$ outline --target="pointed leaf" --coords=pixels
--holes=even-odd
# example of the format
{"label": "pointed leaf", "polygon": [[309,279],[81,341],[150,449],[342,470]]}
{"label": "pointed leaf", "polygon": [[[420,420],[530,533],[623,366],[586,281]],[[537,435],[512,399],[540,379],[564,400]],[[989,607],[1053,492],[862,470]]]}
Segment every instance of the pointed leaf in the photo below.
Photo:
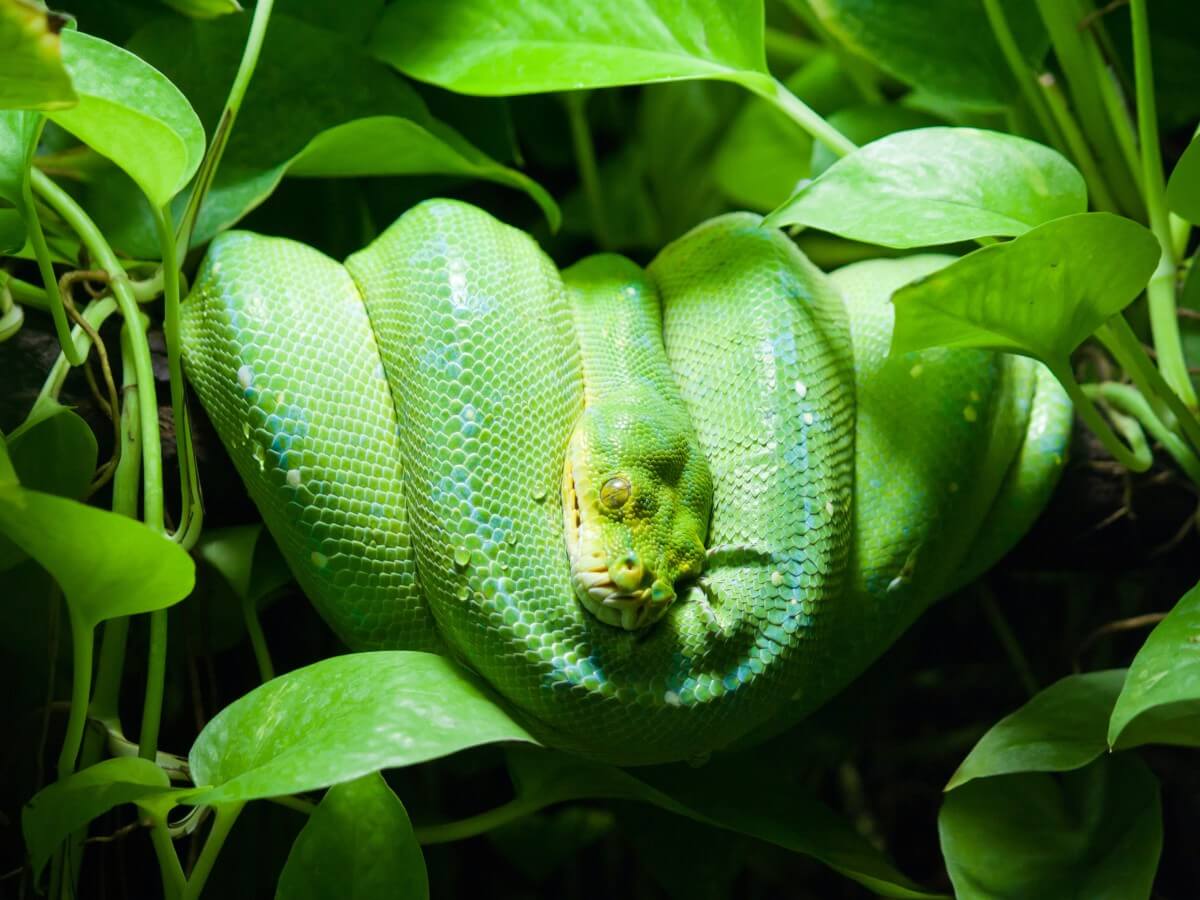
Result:
{"label": "pointed leaf", "polygon": [[193,779],[201,787],[182,796],[180,802],[195,804],[228,803],[311,790],[350,780],[373,771],[419,763],[477,745],[502,741],[534,742],[532,737],[480,687],[476,679],[447,659],[427,653],[398,651],[359,653],[331,658],[276,678],[234,702],[206,725],[188,755]]}
{"label": "pointed leaf", "polygon": [[236,0],[162,0],[166,5],[187,16],[198,19],[208,19],[240,12],[242,8]]}
{"label": "pointed leaf", "polygon": [[[172,605],[190,592],[194,579],[194,566],[190,557],[174,542],[137,521],[75,501],[32,490],[0,479],[0,532],[50,572],[59,583],[69,605],[84,627],[92,627],[106,619],[156,610]],[[11,466],[5,451],[5,464]]]}
{"label": "pointed leaf", "polygon": [[947,795],[938,820],[942,849],[957,899],[963,900],[994,900],[999,897],[1046,900],[1074,897],[1092,900],[1145,900],[1149,899],[1162,842],[1162,822],[1158,781],[1135,754],[1121,754],[1099,758],[1085,768],[1055,776],[1040,773],[1002,776],[973,781]]}
{"label": "pointed leaf", "polygon": [[31,858],[35,880],[60,843],[70,834],[116,806],[170,790],[168,775],[155,764],[146,759],[125,757],[106,760],[52,784],[37,793],[22,810],[22,831]]}
{"label": "pointed leaf", "polygon": [[1125,678],[1125,670],[1110,670],[1066,677],[1040,692],[1022,707],[999,721],[977,743],[945,786],[948,792],[974,779],[1020,772],[1066,771],[1082,767],[1107,751],[1106,735],[1109,716]]}
{"label": "pointed leaf", "polygon": [[1107,737],[1113,747],[1123,748],[1148,743],[1163,743],[1200,747],[1200,583],[1189,591],[1154,629],[1132,662],[1123,688],[1113,710]]}
{"label": "pointed leaf", "polygon": [[422,853],[403,805],[377,772],[331,787],[296,839],[279,880],[276,900],[371,900],[387,897],[421,900],[429,896],[428,878]]}
{"label": "pointed leaf", "polygon": [[896,315],[891,350],[893,354],[937,346],[972,347],[1029,354],[1053,367],[1063,365],[1071,352],[1100,325],[1127,306],[1144,288],[1158,261],[1160,245],[1150,232],[1133,221],[1106,213],[1083,213],[1050,221],[1011,241],[982,248],[930,275],[903,287],[892,296]]}
{"label": "pointed leaf", "polygon": [[599,4],[585,0],[410,0],[388,7],[371,41],[374,54],[411,77],[467,94],[504,95],[603,87],[695,78],[712,78],[769,84],[763,47],[764,18],[761,0],[695,0],[686,4],[671,0],[648,0],[634,4]]}
{"label": "pointed leaf", "polygon": [[1087,210],[1086,185],[1077,170],[1058,153],[1038,143],[1010,135],[973,128],[933,127],[889,134],[840,159],[767,218],[767,224],[778,226],[799,224],[827,231],[850,239],[897,248],[928,246],[991,236],[1016,236],[1052,219]]}
{"label": "pointed leaf", "polygon": [[42,4],[33,0],[5,0],[0,7],[0,109],[37,108],[44,109],[67,106],[77,100],[69,77],[63,66],[59,34],[68,20],[63,16],[50,11]]}
{"label": "pointed leaf", "polygon": [[1177,163],[1170,176],[1167,186],[1167,197],[1170,209],[1193,224],[1200,224],[1200,138],[1193,138]]}
{"label": "pointed leaf", "polygon": [[120,167],[135,181],[152,204],[162,207],[192,178],[205,150],[204,130],[186,98],[166,77],[135,55],[94,36],[70,30],[63,34],[64,60],[80,99],[78,104],[68,109],[47,112],[48,117]]}

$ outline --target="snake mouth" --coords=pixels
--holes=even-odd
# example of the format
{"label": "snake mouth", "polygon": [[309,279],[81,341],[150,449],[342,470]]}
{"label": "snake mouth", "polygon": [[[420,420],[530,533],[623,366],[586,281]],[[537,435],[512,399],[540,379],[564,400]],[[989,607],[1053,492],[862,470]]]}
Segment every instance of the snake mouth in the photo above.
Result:
{"label": "snake mouth", "polygon": [[614,582],[606,556],[600,549],[604,545],[599,527],[579,504],[581,491],[576,479],[572,455],[569,450],[564,467],[562,490],[565,535],[571,571],[572,587],[581,604],[601,622],[630,631],[640,629],[656,621],[674,598],[674,591],[647,570],[639,587],[622,589]]}

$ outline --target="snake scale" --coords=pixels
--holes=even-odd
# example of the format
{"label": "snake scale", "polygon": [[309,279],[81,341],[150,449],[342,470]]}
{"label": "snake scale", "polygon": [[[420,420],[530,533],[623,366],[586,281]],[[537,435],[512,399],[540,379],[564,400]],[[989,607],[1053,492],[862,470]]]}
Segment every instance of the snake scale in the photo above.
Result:
{"label": "snake scale", "polygon": [[743,212],[707,221],[665,248],[645,270],[620,256],[593,256],[561,273],[529,236],[460,201],[433,200],[417,205],[343,265],[300,243],[239,231],[214,240],[183,309],[183,344],[187,374],[302,588],[350,648],[427,650],[452,655],[485,679],[543,742],[609,762],[635,764],[693,758],[803,715],[846,684],[936,598],[981,572],[1009,548],[1039,513],[1061,470],[1071,419],[1070,403],[1043,367],[1023,357],[939,348],[889,359],[892,290],[949,262],[933,255],[861,262],[824,275],[784,235]]}

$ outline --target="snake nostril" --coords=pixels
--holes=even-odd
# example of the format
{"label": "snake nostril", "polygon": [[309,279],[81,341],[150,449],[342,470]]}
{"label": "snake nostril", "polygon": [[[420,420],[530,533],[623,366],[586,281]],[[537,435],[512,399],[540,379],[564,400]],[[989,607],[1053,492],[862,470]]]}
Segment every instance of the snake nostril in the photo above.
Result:
{"label": "snake nostril", "polygon": [[615,585],[622,591],[631,591],[639,587],[644,577],[644,568],[636,553],[632,551],[628,551],[620,557],[614,565],[610,566],[609,573]]}

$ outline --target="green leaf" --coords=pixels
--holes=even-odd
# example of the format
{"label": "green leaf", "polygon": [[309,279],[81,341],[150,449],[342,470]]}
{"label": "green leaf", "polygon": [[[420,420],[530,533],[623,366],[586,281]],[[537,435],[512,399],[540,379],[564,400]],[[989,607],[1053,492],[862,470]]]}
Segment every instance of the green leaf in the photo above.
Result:
{"label": "green leaf", "polygon": [[[764,212],[774,208],[792,195],[801,179],[809,177],[814,141],[803,129],[771,103],[759,97],[749,97],[732,123],[728,127],[711,162],[713,178],[721,190],[731,201]],[[825,116],[857,99],[858,94],[833,53],[823,52],[788,78],[785,83],[789,90],[819,114]]]}
{"label": "green leaf", "polygon": [[356,778],[373,771],[419,763],[477,745],[502,741],[533,742],[533,738],[491,699],[475,678],[445,658],[427,653],[397,651],[352,654],[328,659],[276,678],[231,704],[206,725],[189,754],[192,776],[199,788],[182,796],[179,801],[194,804],[229,803],[312,790]]}
{"label": "green leaf", "polygon": [[72,612],[84,627],[93,627],[105,619],[166,608],[189,594],[194,580],[194,566],[190,557],[175,543],[141,523],[113,513],[7,482],[0,484],[0,532],[50,572],[60,584]]}
{"label": "green leaf", "polygon": [[761,0],[648,0],[634,4],[598,4],[584,0],[409,0],[388,7],[371,41],[373,53],[411,77],[467,94],[506,95],[603,87],[697,78],[711,78],[769,85],[763,46],[764,17]]}
{"label": "green leaf", "polygon": [[[893,133],[942,126],[943,120],[926,112],[897,104],[870,104],[850,106],[839,110],[827,117],[827,122],[856,144],[863,146]],[[814,142],[812,149],[811,171],[814,178],[819,176],[837,162],[838,158],[830,149],[820,142]]]}
{"label": "green leaf", "polygon": [[[328,176],[444,174],[486,179],[527,192],[540,206],[552,226],[557,227],[560,215],[552,197],[523,174],[498,164],[430,114],[417,92],[386,66],[367,56],[357,45],[340,35],[279,14],[272,16],[261,55],[212,188],[201,211],[192,245],[204,243],[263,203],[295,165],[298,174]],[[128,47],[158,68],[186,94],[209,129],[216,129],[229,85],[237,69],[250,24],[246,16],[202,22],[160,19],[135,33]],[[134,256],[156,258],[158,251],[154,223],[140,198],[131,196],[119,177],[96,179],[89,204],[112,243]]]}
{"label": "green leaf", "polygon": [[1177,163],[1170,176],[1167,186],[1167,198],[1170,209],[1193,224],[1200,224],[1200,138],[1193,138]]}
{"label": "green leaf", "polygon": [[73,31],[63,34],[64,60],[80,98],[79,103],[69,109],[47,112],[48,117],[124,170],[155,206],[163,206],[184,187],[195,172],[205,150],[204,130],[186,98],[166,77],[133,54],[96,37]]}
{"label": "green leaf", "polygon": [[996,132],[970,128],[935,127],[895,133],[867,145],[839,160],[767,218],[767,225],[806,225],[856,240],[898,248],[929,246],[991,236],[1016,236],[1050,220],[1087,210],[1086,185],[1077,170],[1058,153],[1033,141]]}
{"label": "green leaf", "polygon": [[891,350],[895,354],[936,346],[970,347],[1022,353],[1061,369],[1071,352],[1098,327],[1129,304],[1146,285],[1160,255],[1159,243],[1148,230],[1128,219],[1105,213],[1082,213],[1050,221],[1009,242],[981,248],[946,267],[900,289],[892,296],[896,315]]}
{"label": "green leaf", "polygon": [[403,805],[377,772],[331,787],[296,839],[279,880],[276,900],[341,900],[391,897],[419,900],[430,895],[423,855]]}
{"label": "green leaf", "polygon": [[698,769],[682,765],[637,769],[637,776],[613,767],[591,763],[561,753],[515,748],[509,751],[509,765],[517,792],[517,800],[532,810],[568,800],[590,798],[627,799],[651,804],[709,825],[741,833],[812,857],[886,897],[925,898],[941,896],[924,891],[902,875],[846,821],[804,792],[792,788],[775,773],[754,768],[752,756],[732,755]]}
{"label": "green leaf", "polygon": [[946,785],[948,792],[974,779],[1021,772],[1065,771],[1082,767],[1108,750],[1106,736],[1109,716],[1125,678],[1125,669],[1067,676],[1039,693],[1019,709],[1002,719],[985,734],[970,752]]}
{"label": "green leaf", "polygon": [[1163,838],[1159,788],[1156,778],[1134,754],[1102,757],[1083,769],[1059,775],[1036,773],[1004,776],[974,781],[948,794],[939,817],[939,835],[949,874],[958,900],[994,900],[1001,897],[1041,900],[1075,897],[1093,900],[1139,900],[1149,898]]}
{"label": "green leaf", "polygon": [[163,0],[164,4],[187,16],[198,19],[208,19],[240,12],[242,8],[236,0]]}
{"label": "green leaf", "polygon": [[1153,630],[1131,664],[1124,687],[1116,701],[1107,733],[1108,743],[1116,749],[1148,743],[1163,743],[1200,747],[1200,583],[1185,594],[1167,616]]}
{"label": "green leaf", "polygon": [[[907,0],[812,0],[812,7],[824,24],[843,43],[902,81],[938,96],[970,105],[1000,106],[1012,102],[1018,87],[994,37],[982,3],[964,3],[959,0],[924,0],[918,3]],[[1043,58],[1049,42],[1033,0],[999,0],[1023,59],[1033,62]]]}
{"label": "green leaf", "polygon": [[23,218],[15,209],[0,207],[0,255],[10,255],[18,252],[26,245],[26,231]]}
{"label": "green leaf", "polygon": [[60,843],[70,834],[114,807],[170,790],[168,775],[154,763],[144,759],[127,757],[105,760],[44,788],[31,799],[22,811],[22,830],[36,879]]}
{"label": "green leaf", "polygon": [[36,146],[40,113],[31,111],[9,110],[0,110],[0,197],[19,209],[22,205],[23,186]]}
{"label": "green leaf", "polygon": [[[42,4],[31,0],[3,0],[0,7],[0,109],[25,108],[47,109],[68,106],[77,100],[69,77],[63,65],[59,33],[68,21],[66,17],[50,11]],[[0,161],[5,157],[0,146]]]}

